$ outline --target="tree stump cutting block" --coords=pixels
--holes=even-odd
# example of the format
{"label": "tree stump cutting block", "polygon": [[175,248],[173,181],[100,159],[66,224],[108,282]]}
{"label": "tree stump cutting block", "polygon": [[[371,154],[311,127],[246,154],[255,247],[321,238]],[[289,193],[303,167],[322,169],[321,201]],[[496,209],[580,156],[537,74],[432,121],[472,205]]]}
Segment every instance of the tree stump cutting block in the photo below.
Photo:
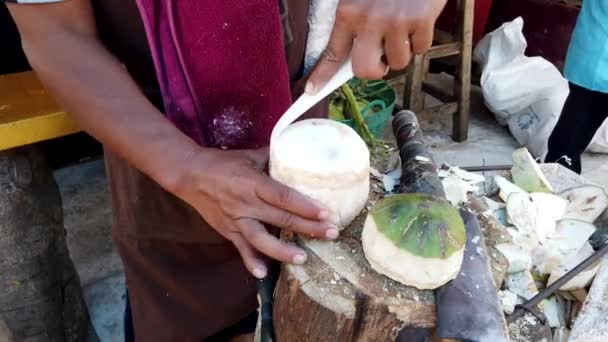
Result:
{"label": "tree stump cutting block", "polygon": [[61,200],[57,185],[41,154],[31,147],[25,147],[0,153],[0,342],[29,341],[60,342],[83,341],[88,337],[95,341],[94,334],[89,335],[89,317],[83,297],[78,275],[70,258],[65,237]]}
{"label": "tree stump cutting block", "polygon": [[[423,291],[403,285],[374,271],[365,258],[361,243],[361,235],[368,208],[384,197],[384,190],[381,182],[372,176],[370,195],[366,208],[341,234],[340,238],[333,242],[316,240],[294,235],[286,235],[282,237],[297,244],[307,250],[309,256],[306,265],[282,265],[280,276],[275,289],[275,299],[273,317],[277,342],[320,341],[394,341],[401,330],[405,327],[429,328],[434,326],[435,318],[434,291]],[[384,153],[372,153],[372,166],[380,170],[384,169],[387,162]]]}

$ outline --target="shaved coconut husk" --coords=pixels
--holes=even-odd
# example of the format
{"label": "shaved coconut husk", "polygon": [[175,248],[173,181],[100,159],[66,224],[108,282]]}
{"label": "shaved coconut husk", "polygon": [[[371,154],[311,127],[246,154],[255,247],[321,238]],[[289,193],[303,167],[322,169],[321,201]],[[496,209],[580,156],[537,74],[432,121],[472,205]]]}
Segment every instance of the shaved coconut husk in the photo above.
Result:
{"label": "shaved coconut husk", "polygon": [[523,193],[527,192],[509,181],[505,178],[501,176],[495,175],[494,180],[499,188],[499,197],[502,201],[507,202],[509,196],[513,193]]}
{"label": "shaved coconut husk", "polygon": [[552,193],[553,189],[537,163],[526,148],[520,148],[514,152],[512,156],[513,160],[513,166],[511,170],[511,175],[515,185],[528,192]]}
{"label": "shaved coconut husk", "polygon": [[514,193],[509,196],[507,203],[507,209],[508,221],[515,225],[521,233],[531,237],[535,235],[538,241],[542,243],[555,232],[556,221],[560,220],[566,211],[567,203],[563,198],[552,194],[542,193],[534,193],[530,194],[522,193]]}
{"label": "shaved coconut husk", "polygon": [[[587,241],[581,249],[565,257],[563,263],[556,268],[551,274],[548,281],[547,286],[549,286],[573,268],[589,257],[594,254],[594,249]],[[595,276],[599,269],[601,260],[599,260],[594,265],[580,273],[560,288],[560,290],[567,291],[582,289],[589,285]]]}
{"label": "shaved coconut husk", "polygon": [[590,236],[595,232],[596,228],[590,223],[578,220],[572,220],[568,219],[559,221],[557,223],[555,232],[550,239],[546,240],[545,244],[534,250],[532,255],[533,265],[537,272],[541,274],[551,274],[556,268],[565,263],[567,259],[571,254],[576,252],[583,248]]}
{"label": "shaved coconut husk", "polygon": [[521,272],[515,273],[507,274],[505,281],[505,287],[510,291],[526,299],[530,299],[538,294],[538,289],[536,285],[533,277],[530,271],[526,270]]}
{"label": "shaved coconut husk", "polygon": [[484,196],[484,197],[481,198],[482,203],[485,205],[488,211],[493,212],[499,209],[505,208],[507,206],[503,203],[500,203],[489,198]]}
{"label": "shaved coconut husk", "polygon": [[526,270],[530,269],[531,265],[531,258],[527,251],[523,249],[523,248],[512,243],[503,243],[495,245],[497,250],[506,258],[509,264],[507,271],[509,273],[517,273]]}
{"label": "shaved coconut husk", "polygon": [[322,119],[310,119],[297,122],[289,126],[276,138],[271,147],[270,154],[270,176],[276,180],[325,205],[331,212],[333,222],[340,228],[346,227],[363,209],[367,201],[369,193],[370,158],[369,151],[365,143],[354,130],[346,125],[332,120]]}
{"label": "shaved coconut husk", "polygon": [[590,185],[585,185],[566,190],[559,194],[563,198],[569,202],[568,208],[564,217],[568,219],[575,219],[593,223],[605,210],[608,206],[608,197],[604,189],[598,186]]}
{"label": "shaved coconut husk", "polygon": [[565,321],[565,310],[564,305],[554,296],[552,296],[542,301],[542,305],[544,314],[550,327],[555,328],[562,326],[562,322]]}
{"label": "shaved coconut husk", "polygon": [[468,199],[468,193],[475,192],[478,188],[454,175],[450,175],[442,180],[442,183],[447,200],[454,206],[458,206],[462,204],[467,203]]}
{"label": "shaved coconut husk", "polygon": [[362,235],[362,244],[365,255],[374,270],[404,284],[421,289],[434,289],[455,278],[461,267],[466,239],[464,224],[458,211],[445,200],[422,194],[401,194],[386,198],[371,208],[366,219]]}
{"label": "shaved coconut husk", "polygon": [[516,305],[521,303],[522,302],[519,298],[518,295],[508,290],[502,290],[498,292],[498,296],[502,306],[503,310],[506,314],[512,314],[514,311]]}

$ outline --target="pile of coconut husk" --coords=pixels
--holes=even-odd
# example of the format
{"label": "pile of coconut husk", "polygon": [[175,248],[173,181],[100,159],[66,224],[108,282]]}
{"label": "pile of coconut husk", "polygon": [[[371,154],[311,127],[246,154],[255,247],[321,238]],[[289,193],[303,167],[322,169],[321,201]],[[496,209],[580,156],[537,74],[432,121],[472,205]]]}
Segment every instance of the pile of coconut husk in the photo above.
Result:
{"label": "pile of coconut husk", "polygon": [[[455,206],[466,207],[477,212],[491,257],[494,278],[505,314],[511,314],[516,306],[533,297],[595,252],[589,239],[597,230],[596,223],[608,206],[608,198],[604,189],[556,164],[539,165],[523,147],[513,153],[513,169],[505,174],[483,175],[444,165],[440,174],[449,201]],[[509,328],[512,341],[531,341],[540,340],[566,341],[600,267],[600,259],[595,264],[579,274],[538,305],[536,316],[529,314],[512,323]]]}

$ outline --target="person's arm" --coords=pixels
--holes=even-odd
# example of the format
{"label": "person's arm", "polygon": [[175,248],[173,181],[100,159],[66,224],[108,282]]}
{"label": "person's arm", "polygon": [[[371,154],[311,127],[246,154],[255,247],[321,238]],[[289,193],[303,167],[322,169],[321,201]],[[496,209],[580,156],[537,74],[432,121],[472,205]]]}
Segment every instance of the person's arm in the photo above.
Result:
{"label": "person's arm", "polygon": [[[97,38],[94,19],[89,1],[71,0],[62,2],[46,4],[7,4],[21,35],[23,48],[31,65],[47,89],[64,108],[71,113],[81,128],[121,155],[136,167],[149,175],[169,191],[175,190],[180,172],[172,166],[182,164],[198,149],[195,143],[179,132],[146,98],[124,68],[104,47]],[[159,163],[157,159],[163,159],[166,163]]]}
{"label": "person's arm", "polygon": [[264,151],[225,151],[202,148],[180,131],[149,102],[123,67],[104,47],[98,40],[90,0],[69,0],[45,4],[7,4],[20,32],[24,50],[32,66],[48,90],[73,117],[82,128],[157,182],[163,187],[194,207],[217,231],[237,246],[248,269],[259,278],[267,272],[258,252],[282,261],[301,263],[306,257],[302,250],[282,243],[265,230],[263,223],[319,237],[336,237],[338,231],[324,220],[328,216],[324,209],[292,190],[274,181],[263,173],[267,156]]}

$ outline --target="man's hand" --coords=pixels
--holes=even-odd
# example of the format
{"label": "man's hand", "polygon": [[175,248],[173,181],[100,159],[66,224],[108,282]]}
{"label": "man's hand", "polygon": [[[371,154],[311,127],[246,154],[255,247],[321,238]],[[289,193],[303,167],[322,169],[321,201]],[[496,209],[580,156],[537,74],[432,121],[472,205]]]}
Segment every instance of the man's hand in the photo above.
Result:
{"label": "man's hand", "polygon": [[209,149],[204,149],[194,153],[188,162],[187,173],[180,181],[174,193],[195,208],[210,225],[223,236],[233,242],[239,251],[247,269],[256,277],[263,278],[267,272],[267,268],[260,257],[260,253],[275,259],[290,263],[301,264],[307,259],[304,251],[281,241],[266,230],[265,224],[291,231],[326,239],[335,239],[338,235],[337,228],[328,222],[329,212],[323,207],[293,190],[275,181],[265,174],[268,155],[267,149],[257,150],[238,150],[228,151]]}
{"label": "man's hand", "polygon": [[306,89],[307,94],[316,94],[334,74],[347,58],[352,53],[353,69],[356,76],[363,79],[381,79],[389,69],[403,70],[409,63],[412,54],[422,54],[431,47],[435,23],[447,0],[340,0],[337,10],[335,24],[327,47],[309,79]]}

